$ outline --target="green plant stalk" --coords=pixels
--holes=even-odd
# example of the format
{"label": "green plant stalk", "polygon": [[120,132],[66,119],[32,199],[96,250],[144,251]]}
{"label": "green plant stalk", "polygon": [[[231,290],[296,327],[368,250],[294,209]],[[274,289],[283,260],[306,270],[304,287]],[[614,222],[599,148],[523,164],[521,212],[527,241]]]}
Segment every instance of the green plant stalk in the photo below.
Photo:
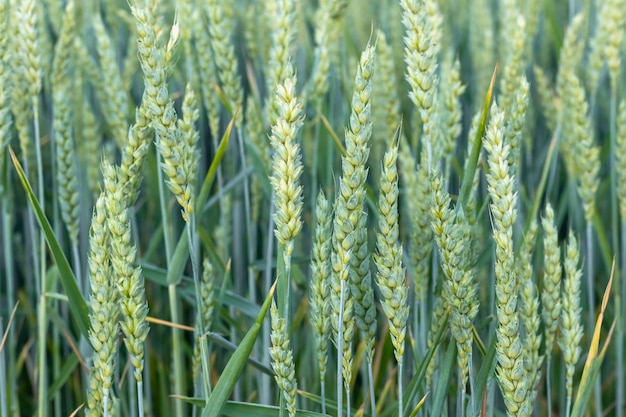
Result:
{"label": "green plant stalk", "polygon": [[[403,400],[403,364],[399,362],[397,371],[398,385],[398,417],[404,417]],[[372,412],[375,417],[375,405]],[[372,378],[370,374],[370,381]]]}
{"label": "green plant stalk", "polygon": [[546,374],[545,378],[546,390],[546,397],[548,413],[548,417],[552,417],[552,406],[551,379],[551,356],[546,358]]}
{"label": "green plant stalk", "polygon": [[47,396],[47,375],[46,352],[46,339],[47,322],[46,299],[43,282],[42,285],[42,291],[39,297],[38,315],[37,315],[38,341],[38,416],[43,417],[47,416],[48,405]]}
{"label": "green plant stalk", "polygon": [[[163,233],[166,256],[166,266],[169,267],[172,255],[172,250],[171,246],[172,242],[171,232],[169,226],[169,218],[166,199],[166,187],[161,168],[162,159],[158,144],[160,140],[159,135],[155,135],[157,143],[157,168],[159,196],[160,210],[163,226]],[[178,395],[184,395],[184,385],[183,364],[181,342],[183,337],[181,330],[176,327],[172,327],[172,350],[174,369],[174,389]],[[176,290],[176,283],[168,283],[168,294],[172,324],[180,324],[179,312],[180,308]],[[184,415],[184,403],[181,401],[176,401],[176,415]]]}
{"label": "green plant stalk", "polygon": [[[15,290],[14,286],[15,278],[13,257],[13,249],[10,230],[12,221],[10,201],[10,196],[12,192],[11,183],[9,180],[9,158],[8,153],[6,159],[2,163],[2,170],[0,171],[2,184],[0,191],[0,198],[2,201],[2,214],[3,246],[7,297],[6,299],[9,307],[15,305]],[[15,373],[16,373],[15,349],[8,349],[8,364],[6,372],[7,384],[6,391],[8,408],[10,415],[16,415],[17,410],[16,381]],[[8,346],[14,346],[15,334],[13,326],[8,329]]]}
{"label": "green plant stalk", "polygon": [[[7,395],[9,391],[7,387],[10,383],[7,377],[7,371],[5,365],[5,358],[4,349],[0,353],[0,411],[3,416],[8,416]],[[2,318],[0,318],[0,334],[4,334],[4,328]]]}
{"label": "green plant stalk", "polygon": [[[268,289],[271,285],[272,279],[272,260],[274,235],[273,231],[274,225],[273,219],[274,209],[274,197],[273,192],[270,199],[271,203],[267,229],[267,240],[265,258],[265,268],[264,287]],[[270,402],[270,376],[264,373],[261,377],[263,384],[260,388],[260,399],[262,403],[266,404]],[[263,342],[265,346],[269,346],[270,342],[271,324],[267,321],[263,322],[262,336]],[[264,363],[270,363],[271,357],[270,359],[269,349],[264,349],[262,358]],[[280,255],[277,259],[283,258]]]}
{"label": "green plant stalk", "polygon": [[[196,217],[195,213],[191,213],[189,217],[189,221],[186,226],[189,251],[192,267],[197,309],[201,309],[200,288],[200,283],[197,252],[197,240]],[[203,366],[203,380],[209,387],[205,392],[210,394],[210,377],[207,367],[206,374]],[[199,320],[198,324],[201,329],[205,329],[204,320],[201,314],[197,314]],[[143,414],[139,415],[143,417]],[[199,343],[204,343],[203,341]]]}
{"label": "green plant stalk", "polygon": [[289,328],[290,292],[290,269],[285,263],[284,251],[285,249],[283,244],[277,242],[277,255],[276,259],[277,277],[279,278],[276,291],[277,297],[277,304],[281,317],[285,319],[286,328]]}
{"label": "green plant stalk", "polygon": [[340,307],[337,330],[337,402],[337,417],[342,417],[343,409],[342,410],[343,390],[343,376],[342,372],[343,352],[343,322],[345,299],[345,280],[342,279],[340,283]]}
{"label": "green plant stalk", "polygon": [[[368,376],[369,389],[370,403],[371,410],[370,412],[372,417],[376,417],[376,402],[373,372],[373,361],[369,361],[367,364]],[[398,371],[398,381],[399,385],[398,392],[400,403],[402,400],[402,371],[401,373],[402,368],[400,364]]]}
{"label": "green plant stalk", "polygon": [[[44,417],[48,415],[47,398],[47,375],[46,346],[47,315],[45,293],[46,259],[46,242],[44,234],[40,229],[39,237],[40,269],[39,273],[40,287],[37,325],[39,333],[38,354],[38,365],[39,369],[38,382],[38,417]],[[44,200],[44,190],[43,167],[41,151],[41,141],[39,127],[39,111],[38,113],[39,101],[38,96],[34,96],[32,104],[33,110],[33,119],[37,167],[38,189],[38,198],[43,204]]]}
{"label": "green plant stalk", "polygon": [[210,381],[207,376],[210,375],[210,364],[208,359],[209,357],[209,350],[207,344],[207,339],[206,335],[200,335],[199,340],[201,353],[201,357],[203,372],[203,376],[204,398],[208,398],[211,394],[212,390],[211,388]]}
{"label": "green plant stalk", "polygon": [[587,275],[588,309],[589,307],[588,316],[588,331],[592,332],[594,327],[595,319],[595,309],[594,286],[593,269],[594,263],[592,242],[593,244],[593,230],[591,222],[586,222],[586,247],[587,255],[586,263],[587,269]]}
{"label": "green plant stalk", "polygon": [[[624,316],[623,305],[625,297],[626,281],[626,245],[621,245],[621,279],[616,280],[616,306],[617,322],[616,335],[617,339],[616,343],[617,369],[616,396],[616,417],[623,417],[624,399],[623,393],[625,388],[624,383]],[[626,242],[626,218],[621,221],[621,230],[622,242]]]}

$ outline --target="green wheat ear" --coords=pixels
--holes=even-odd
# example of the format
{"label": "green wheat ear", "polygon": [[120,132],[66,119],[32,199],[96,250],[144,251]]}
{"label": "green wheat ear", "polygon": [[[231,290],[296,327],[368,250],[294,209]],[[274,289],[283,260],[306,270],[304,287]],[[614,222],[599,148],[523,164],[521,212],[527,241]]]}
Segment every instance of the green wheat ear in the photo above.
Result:
{"label": "green wheat ear", "polygon": [[273,299],[270,312],[271,318],[271,340],[270,355],[272,359],[272,366],[275,372],[275,379],[284,396],[288,411],[290,417],[294,417],[296,412],[296,402],[297,384],[295,376],[295,367],[293,359],[293,354],[289,342],[289,338],[287,333],[285,320],[280,316],[274,300]]}

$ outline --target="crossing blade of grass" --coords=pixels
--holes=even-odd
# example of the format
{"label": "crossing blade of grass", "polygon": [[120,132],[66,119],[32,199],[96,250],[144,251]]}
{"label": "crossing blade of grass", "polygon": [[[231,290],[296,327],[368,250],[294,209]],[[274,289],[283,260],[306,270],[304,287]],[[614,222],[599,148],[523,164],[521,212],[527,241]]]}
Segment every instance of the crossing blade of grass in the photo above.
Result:
{"label": "crossing blade of grass", "polygon": [[10,156],[21,183],[27,195],[29,201],[32,206],[38,222],[44,233],[46,241],[58,268],[62,284],[68,297],[68,303],[74,319],[81,333],[89,341],[89,309],[77,285],[75,276],[63,252],[51,226],[36,197],[21,165],[12,148],[13,147],[9,147]]}
{"label": "crossing blade of grass", "polygon": [[[229,401],[224,408],[222,412],[225,417],[238,417],[242,416],[253,417],[278,417],[280,412],[279,407],[230,401]],[[324,417],[329,415],[315,412],[300,410],[296,410],[295,417]]]}
{"label": "crossing blade of grass", "polygon": [[434,388],[433,399],[433,410],[442,410],[447,397],[449,384],[457,354],[456,343],[450,343],[438,370],[437,386]]}
{"label": "crossing blade of grass", "polygon": [[63,365],[59,373],[56,378],[48,388],[47,393],[47,401],[52,401],[54,397],[63,387],[68,380],[73,375],[76,368],[80,362],[76,354],[72,353],[68,357],[64,359]]}
{"label": "crossing blade of grass", "polygon": [[209,398],[201,415],[203,417],[220,417],[228,399],[229,398],[253,348],[256,339],[262,327],[263,322],[272,300],[276,284],[275,282],[268,294],[254,323],[247,333],[226,365],[214,389]]}
{"label": "crossing blade of grass", "polygon": [[496,344],[497,338],[493,337],[486,352],[486,354],[477,375],[476,380],[475,389],[476,387],[476,398],[480,398],[483,396],[483,392],[486,390],[488,381],[494,374],[496,363]]}
{"label": "crossing blade of grass", "polygon": [[604,294],[600,312],[597,319],[589,350],[572,410],[571,417],[582,417],[586,410],[586,405],[591,395],[594,388],[594,383],[598,376],[599,371],[608,348],[616,322],[614,320],[610,329],[603,347],[599,351],[600,337],[604,316],[611,290],[614,272],[615,263],[614,261],[610,279]]}
{"label": "crossing blade of grass", "polygon": [[[280,408],[276,406],[266,405],[233,401],[228,401],[225,405],[221,413],[222,416],[229,417],[238,417],[242,416],[253,417],[276,417],[280,416]],[[329,415],[316,412],[301,410],[296,410],[295,417],[329,417]],[[204,404],[204,400],[200,398],[194,398],[182,396],[174,396],[177,398],[197,406],[201,406]]]}
{"label": "crossing blade of grass", "polygon": [[497,63],[494,69],[489,87],[485,97],[479,126],[477,130],[471,155],[470,156],[468,167],[464,174],[457,204],[457,207],[465,210],[464,204],[468,199],[475,172],[478,166],[478,163],[482,147],[482,140],[485,130],[490,107],[498,69],[498,65]]}

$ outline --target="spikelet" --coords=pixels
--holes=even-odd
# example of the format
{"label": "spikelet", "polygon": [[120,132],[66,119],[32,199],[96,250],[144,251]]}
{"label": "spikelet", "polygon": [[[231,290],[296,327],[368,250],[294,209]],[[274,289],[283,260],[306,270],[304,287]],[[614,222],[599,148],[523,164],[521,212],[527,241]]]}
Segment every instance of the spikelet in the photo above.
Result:
{"label": "spikelet", "polygon": [[[233,31],[232,10],[230,10],[233,6],[228,2],[224,2],[217,0],[209,0],[205,3],[204,10],[208,19],[211,43],[219,78],[225,95],[233,113],[241,106],[243,99],[243,92],[233,45],[230,40]],[[240,127],[242,120],[242,112],[237,112],[236,126]]]}
{"label": "spikelet", "polygon": [[545,213],[545,217],[541,219],[544,232],[544,273],[542,297],[542,316],[544,324],[545,352],[545,357],[549,359],[554,345],[559,324],[559,319],[561,312],[561,277],[562,271],[560,259],[560,251],[558,241],[558,232],[554,221],[554,211],[548,203]]}
{"label": "spikelet", "polygon": [[595,206],[595,195],[599,185],[599,171],[600,167],[599,152],[599,147],[593,144],[593,133],[587,109],[588,108],[583,87],[574,73],[568,73],[566,77],[568,85],[568,97],[565,104],[571,109],[567,124],[571,125],[571,132],[573,136],[566,142],[573,147],[572,161],[575,165],[572,173],[578,181],[578,191],[583,204],[585,222],[592,223]]}
{"label": "spikelet", "polygon": [[103,96],[100,102],[103,108],[103,114],[111,132],[111,136],[121,149],[123,147],[127,138],[127,128],[126,115],[128,111],[128,102],[126,90],[123,87],[121,75],[116,60],[115,51],[110,38],[101,19],[99,14],[96,13],[93,22],[93,26],[96,36],[98,53],[101,69],[102,82],[105,87],[98,88]]}
{"label": "spikelet", "polygon": [[572,232],[570,231],[568,238],[563,269],[565,274],[562,302],[562,310],[560,324],[561,335],[559,339],[559,345],[562,350],[566,368],[566,379],[567,401],[566,411],[569,411],[573,392],[573,379],[575,368],[581,354],[580,342],[583,335],[583,328],[581,324],[580,285],[581,284],[582,272],[579,266],[579,250],[577,241]]}
{"label": "spikelet", "polygon": [[532,255],[535,246],[537,230],[537,222],[533,220],[525,236],[516,261],[516,273],[518,278],[519,308],[519,315],[524,334],[522,341],[523,346],[524,368],[528,381],[527,402],[531,411],[536,395],[536,387],[541,375],[540,371],[542,366],[544,357],[539,355],[539,350],[541,342],[541,336],[539,332],[540,323],[539,304],[536,286],[533,280]]}
{"label": "spikelet", "polygon": [[555,102],[554,92],[550,81],[544,71],[538,66],[533,67],[535,77],[535,81],[537,86],[536,90],[539,98],[540,106],[543,116],[545,117],[547,126],[550,131],[554,132],[557,125],[557,110]]}
{"label": "spikelet", "polygon": [[272,133],[270,140],[274,153],[272,164],[274,169],[271,178],[274,194],[275,211],[274,215],[275,229],[275,234],[279,242],[285,246],[284,256],[286,270],[289,271],[294,247],[294,240],[302,228],[302,187],[299,181],[302,172],[301,153],[300,148],[296,140],[297,133],[303,123],[302,106],[295,95],[296,79],[289,67],[287,71],[288,76],[276,91],[275,99],[279,113],[276,123],[272,128]]}
{"label": "spikelet", "polygon": [[604,69],[605,62],[609,65],[612,87],[616,90],[620,71],[620,46],[624,30],[623,26],[626,20],[624,13],[626,2],[623,0],[607,0],[599,3],[599,8],[597,15],[596,31],[594,36],[590,40],[591,51],[589,57],[589,64],[587,68],[587,80],[592,96],[594,95],[598,87],[599,81]]}
{"label": "spikelet", "polygon": [[407,145],[402,141],[399,155],[400,169],[406,197],[406,204],[407,216],[410,222],[410,245],[409,252],[416,300],[420,302],[424,301],[427,293],[430,273],[430,260],[432,252],[432,235],[429,197],[430,193],[430,182],[428,176],[428,166],[426,152],[422,152],[422,160],[420,165],[416,170],[415,161]]}
{"label": "spikelet", "polygon": [[293,71],[290,67],[289,59],[292,54],[290,50],[293,39],[296,35],[295,14],[295,4],[293,0],[268,0],[276,8],[272,14],[273,20],[271,24],[272,30],[272,43],[269,52],[269,60],[266,69],[266,86],[268,94],[266,109],[266,118],[270,126],[274,125],[279,115],[280,110],[277,102],[274,98],[279,83],[292,76]]}
{"label": "spikelet", "polygon": [[119,332],[119,308],[118,304],[119,293],[112,277],[109,246],[110,234],[107,227],[106,208],[106,194],[102,192],[96,202],[90,228],[89,272],[90,288],[89,306],[91,311],[89,336],[91,344],[94,349],[93,365],[89,377],[86,410],[88,415],[94,417],[104,415],[105,404],[109,411],[109,416],[114,409],[112,405],[114,377],[115,373],[115,359],[117,355],[117,336]]}
{"label": "spikelet", "polygon": [[120,297],[121,328],[125,336],[124,342],[129,353],[131,362],[133,366],[135,378],[138,382],[142,381],[144,353],[144,343],[149,331],[147,319],[148,308],[145,296],[144,282],[140,266],[136,266],[136,247],[132,244],[130,227],[129,212],[124,193],[124,187],[117,176],[116,169],[105,160],[102,166],[105,195],[105,205],[107,216],[107,226],[110,232],[111,263]]}
{"label": "spikelet", "polygon": [[441,263],[446,279],[443,285],[441,300],[451,309],[450,323],[452,334],[457,344],[458,350],[457,359],[460,371],[460,379],[463,392],[469,376],[469,363],[472,357],[472,349],[473,337],[471,329],[473,320],[478,312],[479,305],[473,281],[473,273],[468,264],[471,258],[470,227],[462,209],[458,208],[454,212],[450,207],[451,198],[444,189],[443,180],[439,174],[433,172],[431,176],[432,190],[432,228],[441,258]]}
{"label": "spikelet", "polygon": [[[363,300],[357,300],[351,295],[358,274],[355,263],[360,249],[358,233],[364,211],[365,191],[364,186],[367,174],[366,165],[369,154],[369,141],[372,129],[371,120],[371,98],[374,54],[374,46],[368,45],[362,53],[357,72],[352,100],[352,111],[349,125],[345,132],[346,156],[342,158],[342,176],[339,181],[333,228],[333,251],[331,257],[332,273],[331,297],[333,333],[337,341],[341,337],[343,375],[346,391],[350,391],[352,359],[352,342],[354,331],[354,308],[353,304]],[[338,323],[341,316],[343,323]]]}
{"label": "spikelet", "polygon": [[522,133],[526,119],[525,119],[529,101],[529,84],[524,74],[521,77],[517,82],[519,86],[516,92],[509,112],[505,130],[505,141],[511,148],[509,164],[513,170],[513,174],[519,179],[521,171],[521,155]]}
{"label": "spikelet", "polygon": [[275,373],[275,379],[282,393],[286,403],[288,412],[290,417],[294,417],[296,412],[296,402],[297,384],[295,376],[295,367],[293,359],[293,354],[290,346],[284,318],[280,317],[275,301],[273,299],[270,311],[271,317],[271,340],[270,355],[272,359],[272,367]]}
{"label": "spikelet", "polygon": [[26,174],[29,175],[30,161],[33,146],[30,137],[32,127],[30,123],[32,112],[33,100],[37,100],[41,87],[41,68],[37,32],[37,21],[35,9],[35,0],[25,0],[20,2],[19,6],[13,7],[10,19],[11,24],[10,29],[18,32],[12,40],[11,53],[12,58],[10,61],[13,74],[11,93],[11,104],[20,144]]}
{"label": "spikelet", "polygon": [[[8,66],[4,59],[0,58],[0,170],[4,171],[5,151],[11,140],[11,128],[13,123],[11,115],[10,100],[10,92],[11,88],[9,80]],[[0,50],[6,50],[7,43],[8,39],[5,37],[7,25],[7,18],[8,12],[6,2],[0,1]],[[0,185],[0,194],[4,194],[3,189],[5,185]]]}
{"label": "spikelet", "polygon": [[403,11],[402,20],[406,30],[405,41],[405,61],[407,65],[407,71],[406,78],[411,87],[409,96],[418,109],[423,126],[423,133],[422,140],[431,155],[430,160],[438,161],[441,154],[440,144],[436,133],[437,119],[436,92],[439,81],[436,73],[437,67],[437,56],[439,52],[441,37],[441,18],[439,14],[436,0],[400,0]]}
{"label": "spikelet", "polygon": [[509,146],[503,142],[503,133],[504,115],[494,102],[491,109],[491,117],[484,144],[488,154],[489,170],[487,174],[488,188],[492,202],[490,206],[493,220],[494,238],[496,246],[495,274],[496,278],[496,310],[498,323],[496,330],[497,339],[496,348],[496,374],[509,416],[528,415],[530,405],[527,401],[528,381],[524,376],[523,367],[523,350],[519,334],[519,319],[517,309],[517,278],[515,272],[513,257],[513,227],[516,215],[516,196],[513,191],[514,179],[509,172]]}
{"label": "spikelet", "polygon": [[[193,380],[196,381],[200,372],[201,359],[200,336],[210,330],[213,319],[213,311],[215,307],[214,285],[215,277],[213,267],[208,257],[203,258],[203,266],[202,279],[199,287],[201,304],[197,312],[196,324],[197,328],[194,343],[194,349],[192,363],[192,372]],[[199,328],[201,322],[204,327]]]}
{"label": "spikelet", "polygon": [[[505,22],[507,30],[502,30],[501,34],[506,40],[502,47],[506,47],[506,54],[499,57],[504,60],[504,64],[503,73],[500,86],[500,100],[502,109],[509,118],[513,110],[513,104],[516,99],[516,93],[520,78],[524,75],[524,61],[523,56],[526,44],[525,37],[526,24],[523,16],[517,14],[516,7],[507,5],[506,7],[513,7],[513,10],[507,11],[506,14],[512,14],[507,18],[512,20]],[[503,0],[507,2],[512,0]]]}
{"label": "spikelet", "polygon": [[316,343],[317,360],[320,374],[320,381],[324,381],[326,370],[328,343],[330,336],[330,304],[329,300],[330,294],[329,288],[331,267],[330,258],[332,235],[332,215],[329,203],[321,189],[317,197],[315,209],[316,225],[312,251],[311,270],[311,280],[309,294],[309,303],[311,315],[311,326],[315,335]]}
{"label": "spikelet", "polygon": [[380,183],[379,210],[379,232],[377,236],[377,252],[374,256],[377,272],[377,283],[382,296],[381,303],[385,314],[389,322],[391,339],[394,347],[394,354],[399,365],[403,364],[403,359],[406,330],[409,312],[408,301],[408,288],[402,263],[402,247],[399,241],[398,203],[398,175],[396,165],[398,154],[398,148],[393,144],[384,155]]}
{"label": "spikelet", "polygon": [[493,12],[489,0],[475,0],[470,8],[471,24],[469,30],[469,47],[471,55],[472,68],[474,76],[473,81],[470,85],[472,97],[477,97],[473,100],[475,107],[479,106],[482,102],[488,88],[490,79],[496,63],[495,46],[495,33]]}
{"label": "spikelet", "polygon": [[67,229],[71,243],[77,247],[78,243],[79,215],[79,201],[78,178],[76,165],[77,159],[72,128],[73,114],[70,97],[72,92],[72,68],[71,61],[75,32],[74,5],[71,0],[66,7],[60,37],[55,48],[55,56],[52,73],[54,117],[53,121],[56,152],[58,195],[58,199],[62,217]]}
{"label": "spikelet", "polygon": [[[373,115],[374,120],[373,127],[371,160],[381,160],[389,139],[394,137],[398,123],[400,119],[400,102],[397,87],[396,71],[393,60],[393,51],[387,40],[386,36],[382,30],[378,30],[376,67],[379,69],[375,72],[373,86],[374,90]],[[372,168],[372,176],[378,182],[378,164],[373,164]]]}
{"label": "spikelet", "polygon": [[211,47],[211,40],[202,16],[198,13],[194,13],[192,17],[192,23],[194,27],[193,35],[195,40],[195,50],[198,57],[198,70],[203,104],[208,114],[209,128],[215,144],[219,135],[220,110],[220,105],[218,96],[215,87],[218,83],[217,70]]}
{"label": "spikelet", "polygon": [[191,85],[187,84],[182,108],[183,118],[176,120],[176,131],[162,137],[158,145],[163,160],[161,167],[167,177],[166,183],[183,209],[182,214],[184,221],[190,222],[190,215],[194,212],[195,196],[195,186],[199,156],[196,146],[200,135],[194,126],[199,116],[199,112],[196,107],[196,99]]}
{"label": "spikelet", "polygon": [[460,63],[458,59],[453,60],[453,56],[449,53],[449,57],[442,62],[441,71],[440,98],[439,104],[440,108],[439,112],[442,125],[441,131],[442,152],[447,168],[453,156],[456,144],[456,140],[462,131],[462,123],[461,125],[462,113],[460,98],[466,89],[460,78]]}
{"label": "spikelet", "polygon": [[324,97],[328,89],[328,75],[335,48],[332,42],[336,40],[336,33],[340,27],[341,23],[341,19],[345,11],[348,2],[343,0],[327,0],[321,1],[316,16],[316,22],[318,22],[315,29],[315,62],[309,87],[309,94],[307,94],[307,100],[312,102],[317,106]]}
{"label": "spikelet", "polygon": [[83,142],[78,144],[78,153],[83,165],[86,170],[86,177],[88,186],[95,199],[100,193],[100,163],[102,155],[100,126],[90,105],[85,101],[82,109],[83,119],[83,130],[82,134]]}

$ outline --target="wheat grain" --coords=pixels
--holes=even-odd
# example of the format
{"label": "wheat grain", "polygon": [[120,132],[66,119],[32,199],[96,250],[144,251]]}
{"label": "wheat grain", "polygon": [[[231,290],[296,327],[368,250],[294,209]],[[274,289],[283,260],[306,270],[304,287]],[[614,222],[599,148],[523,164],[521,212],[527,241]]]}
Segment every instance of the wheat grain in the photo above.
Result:
{"label": "wheat grain", "polygon": [[473,282],[473,273],[469,267],[470,255],[470,227],[462,210],[458,208],[455,213],[450,207],[451,198],[444,189],[443,180],[438,173],[433,172],[431,176],[432,202],[431,208],[433,233],[441,256],[442,267],[446,277],[442,291],[442,300],[451,310],[450,322],[452,334],[456,341],[458,348],[457,359],[460,371],[461,389],[463,393],[469,376],[469,369],[472,356],[472,322],[478,311],[479,305]]}
{"label": "wheat grain", "polygon": [[128,111],[127,95],[123,87],[120,71],[118,67],[114,49],[109,36],[99,15],[100,14],[96,14],[92,24],[96,35],[98,56],[100,61],[102,81],[106,87],[102,88],[102,96],[101,104],[103,107],[103,113],[109,126],[113,139],[122,149],[127,138],[127,128],[126,115]]}
{"label": "wheat grain", "polygon": [[577,241],[572,232],[570,230],[567,243],[564,263],[563,267],[565,275],[562,302],[562,310],[560,323],[561,327],[561,336],[559,340],[559,345],[562,349],[566,367],[566,385],[567,395],[566,416],[569,416],[570,409],[573,390],[573,378],[576,365],[580,357],[581,351],[580,344],[583,334],[583,328],[581,324],[580,289],[580,285],[582,277],[582,272],[579,268],[579,251]]}
{"label": "wheat grain", "polygon": [[288,335],[286,331],[286,324],[284,319],[280,317],[274,300],[272,300],[271,311],[270,309],[272,330],[271,335],[271,340],[270,355],[272,359],[272,367],[276,373],[275,379],[284,396],[287,406],[288,412],[290,417],[294,417],[296,413],[296,403],[297,383],[295,377],[295,368],[292,351],[290,347]]}
{"label": "wheat grain", "polygon": [[[237,59],[235,55],[233,45],[229,39],[233,31],[232,12],[232,5],[225,5],[225,3],[217,0],[210,0],[205,3],[204,10],[209,22],[209,30],[211,37],[211,45],[214,54],[213,56],[218,70],[218,74],[225,95],[233,112],[241,106],[243,98],[243,93],[237,67]],[[242,113],[238,112],[236,120],[236,124],[239,128],[242,120]]]}
{"label": "wheat grain", "polygon": [[331,270],[330,259],[332,236],[332,215],[329,203],[321,189],[317,197],[315,209],[315,218],[316,222],[315,233],[312,251],[311,270],[311,279],[309,292],[310,320],[316,342],[317,362],[319,367],[320,381],[322,388],[322,405],[325,413],[325,403],[324,392],[326,369],[328,357],[328,341],[330,337],[330,276]]}
{"label": "wheat grain", "polygon": [[272,42],[269,52],[269,58],[266,68],[266,87],[268,94],[266,105],[266,118],[270,127],[275,124],[280,112],[277,101],[274,98],[279,83],[290,77],[293,72],[290,67],[291,45],[296,34],[296,27],[294,23],[295,17],[295,4],[293,0],[271,0],[267,2],[273,6],[272,21],[270,24],[272,28]]}
{"label": "wheat grain", "polygon": [[517,309],[517,278],[515,273],[513,257],[513,227],[517,213],[515,205],[517,200],[513,190],[514,179],[509,172],[508,162],[510,150],[508,145],[503,142],[503,133],[504,115],[494,102],[491,109],[489,125],[484,146],[488,153],[489,170],[487,174],[488,188],[491,199],[491,212],[493,219],[496,248],[495,272],[496,278],[496,309],[498,322],[496,330],[497,339],[496,348],[496,374],[509,416],[528,415],[530,405],[527,401],[528,381],[523,374],[523,350],[519,334],[519,319]]}
{"label": "wheat grain", "polygon": [[94,359],[89,377],[87,399],[87,415],[94,417],[105,415],[106,409],[109,416],[113,415],[114,392],[112,388],[115,374],[115,361],[117,353],[116,337],[119,332],[119,309],[118,305],[119,293],[115,284],[111,279],[110,253],[109,248],[110,234],[107,228],[106,207],[106,194],[102,192],[96,202],[90,228],[89,276],[90,284],[90,341],[94,351]]}
{"label": "wheat grain", "polygon": [[302,173],[301,153],[296,138],[299,128],[303,125],[302,106],[295,94],[296,79],[290,68],[286,71],[289,76],[277,89],[275,99],[279,113],[276,124],[272,126],[272,134],[270,140],[274,153],[272,164],[274,168],[271,180],[274,192],[274,202],[276,210],[274,214],[275,234],[279,242],[285,246],[284,256],[286,270],[289,271],[294,247],[294,240],[302,228],[302,221],[301,217],[303,201],[302,190],[299,180]]}

